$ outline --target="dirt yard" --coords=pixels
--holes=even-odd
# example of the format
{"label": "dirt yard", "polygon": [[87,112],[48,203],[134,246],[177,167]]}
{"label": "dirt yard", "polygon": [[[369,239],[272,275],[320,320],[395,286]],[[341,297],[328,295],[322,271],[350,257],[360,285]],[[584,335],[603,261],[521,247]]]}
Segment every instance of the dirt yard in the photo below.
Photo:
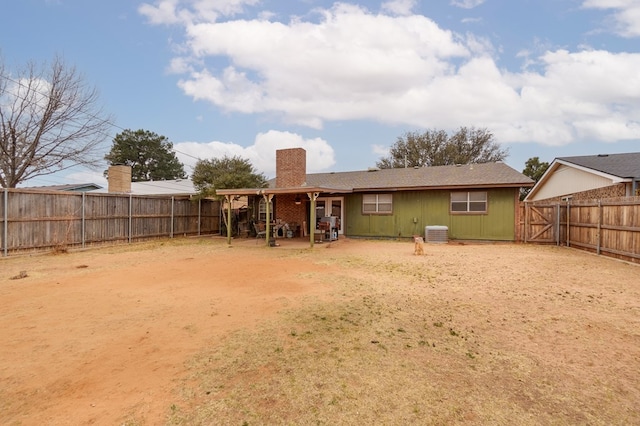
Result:
{"label": "dirt yard", "polygon": [[0,423],[11,425],[123,424],[132,425],[183,424],[413,424],[640,424],[640,267],[566,248],[503,244],[465,244],[425,245],[425,256],[414,256],[412,242],[343,240],[310,248],[279,246],[270,249],[252,241],[235,241],[231,249],[219,238],[173,240],[52,255],[0,258]]}

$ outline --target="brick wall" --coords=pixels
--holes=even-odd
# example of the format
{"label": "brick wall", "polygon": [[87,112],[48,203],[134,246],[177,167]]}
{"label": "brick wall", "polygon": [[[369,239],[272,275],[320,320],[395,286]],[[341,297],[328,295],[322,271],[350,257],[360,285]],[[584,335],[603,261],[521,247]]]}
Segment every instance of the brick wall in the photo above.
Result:
{"label": "brick wall", "polygon": [[[623,183],[605,187],[571,194],[571,199],[573,202],[578,201],[593,200],[614,198],[626,196],[626,185]],[[561,196],[538,201],[541,203],[559,202],[566,196]]]}
{"label": "brick wall", "polygon": [[[276,196],[276,220],[280,220],[289,224],[292,231],[296,231],[297,225],[301,229],[307,217],[307,207],[309,203],[308,195],[304,194],[299,194],[300,204],[295,203],[296,194],[281,194]],[[300,231],[300,236],[302,235],[302,231]]]}
{"label": "brick wall", "polygon": [[[306,183],[306,151],[301,148],[276,150],[276,188],[293,188],[300,187]],[[291,230],[295,231],[298,227],[302,228],[303,224],[306,220],[307,212],[307,208],[309,201],[308,197],[301,188],[301,194],[280,194],[276,196],[275,209],[275,219],[283,221],[290,225]],[[296,204],[296,197],[300,198],[300,204]]]}
{"label": "brick wall", "polygon": [[289,149],[276,150],[276,187],[281,188],[299,187],[306,182],[306,151],[301,148],[293,148]]}

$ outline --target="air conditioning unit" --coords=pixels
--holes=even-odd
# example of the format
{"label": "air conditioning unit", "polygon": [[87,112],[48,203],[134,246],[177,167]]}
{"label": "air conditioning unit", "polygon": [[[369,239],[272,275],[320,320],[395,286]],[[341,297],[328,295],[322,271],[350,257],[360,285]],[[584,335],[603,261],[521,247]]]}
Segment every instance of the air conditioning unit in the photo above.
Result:
{"label": "air conditioning unit", "polygon": [[431,225],[433,226],[425,226],[425,242],[432,243],[448,243],[448,226],[437,226]]}

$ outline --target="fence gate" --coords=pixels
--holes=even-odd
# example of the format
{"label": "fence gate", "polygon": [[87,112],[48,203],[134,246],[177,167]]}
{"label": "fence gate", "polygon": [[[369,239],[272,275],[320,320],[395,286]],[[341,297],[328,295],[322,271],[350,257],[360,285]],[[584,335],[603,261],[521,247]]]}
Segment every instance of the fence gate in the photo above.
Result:
{"label": "fence gate", "polygon": [[566,212],[561,209],[560,205],[535,205],[527,204],[525,207],[525,219],[524,242],[547,243],[559,243],[559,232],[561,220],[561,214]]}

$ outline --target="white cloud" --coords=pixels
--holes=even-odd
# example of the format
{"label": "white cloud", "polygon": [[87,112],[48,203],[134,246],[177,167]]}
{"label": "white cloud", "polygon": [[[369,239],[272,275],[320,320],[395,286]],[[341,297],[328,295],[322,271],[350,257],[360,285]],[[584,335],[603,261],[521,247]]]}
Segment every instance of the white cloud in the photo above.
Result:
{"label": "white cloud", "polygon": [[174,24],[180,21],[176,7],[179,4],[180,0],[163,0],[158,2],[154,5],[143,3],[138,9],[139,13],[147,17],[150,23],[155,24]]}
{"label": "white cloud", "polygon": [[185,142],[175,144],[176,155],[185,166],[187,173],[191,173],[192,169],[196,162],[196,158],[205,159],[218,158],[226,156],[239,156],[249,160],[256,169],[270,177],[275,176],[275,150],[298,147],[306,149],[307,167],[307,173],[325,171],[335,164],[335,154],[328,142],[320,138],[305,139],[300,135],[289,132],[271,130],[264,133],[259,133],[251,146],[245,147],[235,143],[214,141],[207,143]]}
{"label": "white cloud", "polygon": [[454,6],[455,6],[466,9],[471,9],[476,7],[484,3],[486,1],[484,0],[452,0],[450,4]]}
{"label": "white cloud", "polygon": [[[636,137],[640,112],[640,54],[583,49],[578,51],[538,49],[544,53],[520,52],[525,68],[518,72],[501,69],[495,61],[496,50],[489,41],[472,34],[457,34],[442,28],[424,15],[374,14],[359,6],[337,3],[330,9],[316,9],[318,19],[309,22],[299,18],[286,23],[263,20],[183,21],[186,39],[183,49],[190,54],[178,57],[172,68],[186,71],[178,86],[190,97],[207,101],[227,112],[260,115],[298,125],[319,128],[327,121],[368,120],[417,128],[456,129],[462,125],[488,128],[503,142],[538,142],[550,145],[566,144],[580,138],[599,140],[621,140]],[[584,3],[585,7],[607,6],[632,11],[632,3],[624,0],[591,0]],[[386,7],[410,6],[411,2],[385,2]],[[267,156],[263,170],[272,170],[274,161]],[[477,1],[463,3],[469,6],[481,4]],[[250,3],[237,1],[236,5]]]}
{"label": "white cloud", "polygon": [[390,0],[382,3],[382,10],[390,13],[396,15],[411,15],[412,11],[416,4],[416,0]]}
{"label": "white cloud", "polygon": [[631,38],[640,36],[640,2],[637,0],[585,0],[582,5],[583,8],[592,9],[613,10],[612,18],[614,25],[613,31],[621,36]]}
{"label": "white cloud", "polygon": [[193,72],[195,72],[194,68],[191,61],[187,58],[181,57],[176,57],[171,60],[170,64],[167,68],[167,73],[172,74],[183,74]]}
{"label": "white cloud", "polygon": [[71,183],[83,184],[88,183],[94,183],[104,188],[108,188],[108,181],[104,176],[102,172],[93,171],[89,170],[82,170],[84,171],[71,172],[65,176],[65,180]]}
{"label": "white cloud", "polygon": [[469,56],[469,50],[452,32],[440,29],[434,22],[423,16],[391,17],[384,15],[374,15],[353,5],[338,4],[332,10],[325,10],[322,21],[317,24],[298,20],[287,25],[278,22],[237,20],[220,23],[204,23],[186,26],[188,45],[193,55],[198,58],[226,56],[231,64],[220,73],[210,69],[203,69],[192,73],[180,81],[180,86],[188,95],[209,101],[225,110],[247,113],[268,112],[281,115],[284,121],[319,128],[324,120],[341,120],[371,118],[386,120],[388,99],[403,97],[416,86],[446,72],[453,67],[448,60]]}
{"label": "white cloud", "polygon": [[156,0],[153,4],[145,3],[141,4],[138,9],[139,13],[147,17],[150,23],[155,24],[170,25],[179,23],[214,22],[221,16],[232,16],[243,12],[245,7],[257,4],[261,0]]}
{"label": "white cloud", "polygon": [[389,155],[390,149],[388,146],[384,146],[377,144],[375,144],[371,146],[371,147],[374,154],[381,157],[385,157]]}

